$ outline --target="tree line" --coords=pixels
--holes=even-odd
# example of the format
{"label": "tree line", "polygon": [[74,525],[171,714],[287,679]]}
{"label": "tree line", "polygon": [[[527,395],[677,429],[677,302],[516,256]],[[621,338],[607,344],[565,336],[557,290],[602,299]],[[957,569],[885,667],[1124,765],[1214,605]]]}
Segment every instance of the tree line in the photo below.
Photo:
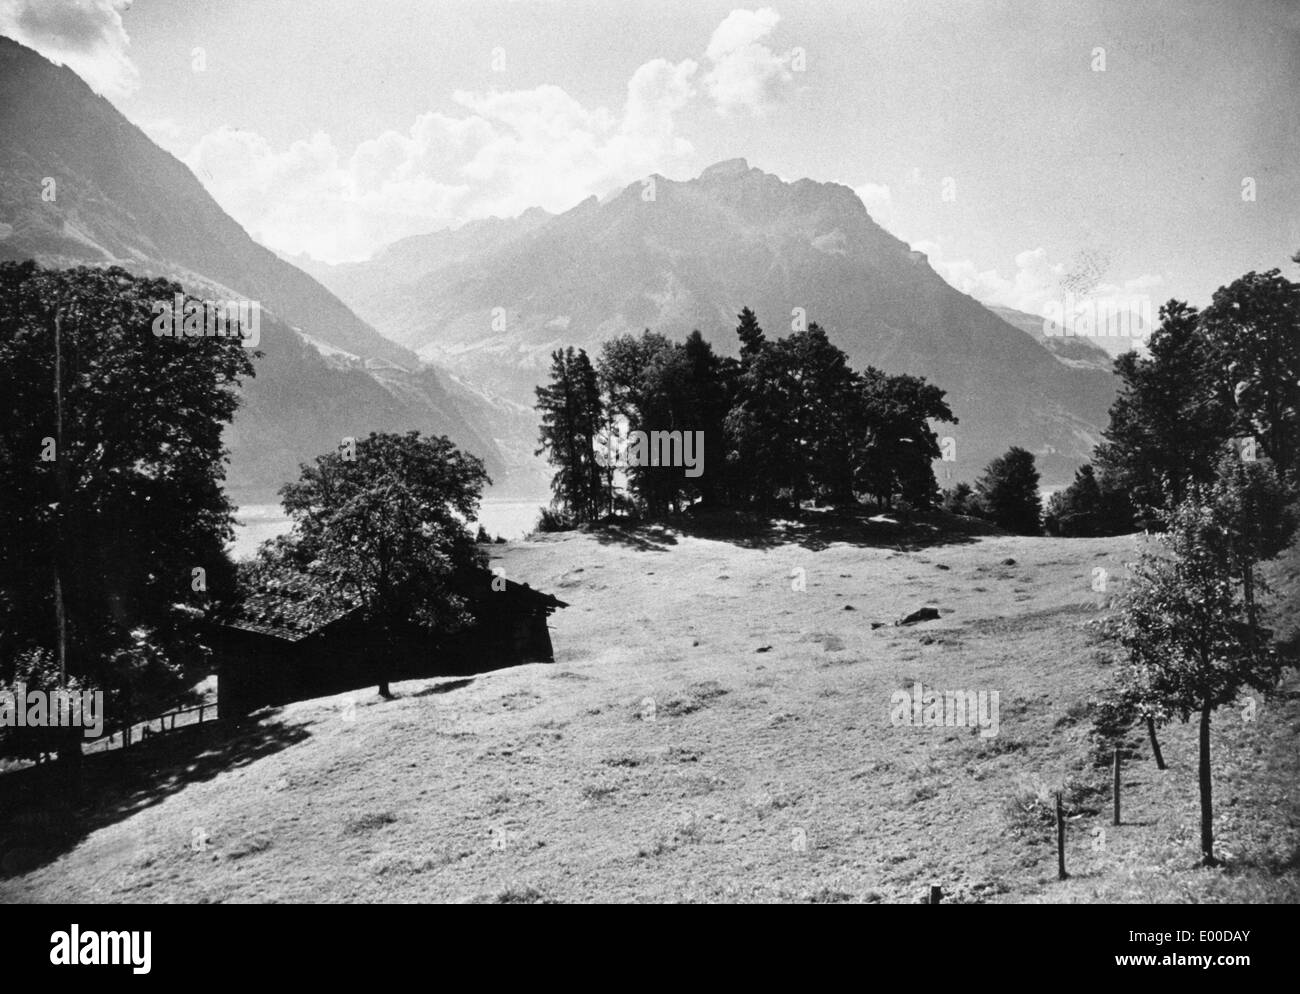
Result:
{"label": "tree line", "polygon": [[1260,567],[1292,546],[1297,530],[1297,482],[1300,460],[1300,286],[1274,271],[1248,274],[1217,291],[1203,312],[1174,299],[1164,306],[1146,357],[1131,351],[1115,360],[1122,386],[1093,466],[1081,467],[1073,484],[1048,504],[1047,530],[1062,535],[1114,534],[1140,526],[1158,532],[1158,542],[1143,548],[1112,611],[1099,624],[1118,649],[1120,667],[1096,713],[1099,731],[1112,733],[1136,722],[1144,723],[1159,767],[1165,769],[1156,730],[1170,721],[1197,719],[1201,862],[1216,865],[1210,725],[1215,711],[1226,706],[1258,707],[1250,692],[1267,695],[1276,689],[1285,669],[1300,660],[1296,637],[1275,631],[1276,610]]}
{"label": "tree line", "polygon": [[[750,308],[738,314],[739,358],[718,355],[697,329],[681,344],[651,330],[606,341],[595,364],[583,349],[552,352],[549,383],[537,388],[537,408],[541,417],[539,448],[554,468],[552,487],[555,519],[572,524],[593,521],[619,511],[657,517],[696,503],[703,507],[754,507],[770,513],[811,501],[842,506],[868,496],[881,506],[933,507],[940,496],[931,463],[941,455],[932,421],[958,423],[941,389],[920,377],[888,374],[872,367],[857,372],[816,322],[783,338],[768,338]],[[619,440],[638,432],[699,433],[702,470],[619,458]]]}
{"label": "tree line", "polygon": [[1223,453],[1230,449],[1246,460],[1268,460],[1279,480],[1295,482],[1300,461],[1300,286],[1273,269],[1263,273],[1251,272],[1216,291],[1209,306],[1202,310],[1173,299],[1160,308],[1160,322],[1147,343],[1147,355],[1131,351],[1114,360],[1121,390],[1110,410],[1109,424],[1090,464],[1080,468],[1072,485],[1054,496],[1046,509],[1045,526],[1049,534],[1068,536],[1123,534],[1138,528],[1163,528],[1163,510],[1180,502],[1193,488],[1214,483]]}
{"label": "tree line", "polygon": [[[481,461],[442,437],[373,433],[301,467],[300,478],[280,490],[293,530],[263,545],[256,559],[235,566],[226,549],[233,536],[234,506],[222,488],[228,454],[222,438],[239,405],[238,388],[262,353],[243,348],[240,334],[172,339],[153,334],[154,304],[184,293],[176,282],[135,276],[118,267],[57,270],[0,262],[0,487],[0,692],[101,691],[110,727],[153,717],[211,671],[211,626],[237,613],[270,624],[314,624],[345,611],[357,611],[376,632],[374,679],[385,696],[395,631],[413,624],[451,632],[469,621],[457,584],[467,571],[483,570],[486,560],[468,529],[488,477]],[[82,755],[83,731],[75,727],[0,727],[0,755],[32,759],[51,752],[75,766]]]}

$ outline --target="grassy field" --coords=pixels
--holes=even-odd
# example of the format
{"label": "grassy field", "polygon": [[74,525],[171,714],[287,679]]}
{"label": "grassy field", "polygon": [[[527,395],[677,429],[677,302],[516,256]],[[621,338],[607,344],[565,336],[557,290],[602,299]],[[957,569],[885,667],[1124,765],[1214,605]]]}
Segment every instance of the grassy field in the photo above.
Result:
{"label": "grassy field", "polygon": [[[1143,737],[1134,734],[1123,778],[1123,825],[1111,826],[1109,767],[1099,766],[1087,701],[1110,680],[1111,663],[1088,623],[1103,613],[1142,537],[1055,541],[965,531],[904,541],[887,525],[848,524],[734,536],[660,529],[549,536],[492,548],[495,566],[570,603],[551,620],[557,662],[446,680],[398,684],[391,703],[370,690],[286,706],[235,739],[209,740],[180,757],[140,752],[82,800],[89,816],[52,797],[24,815],[32,839],[0,886],[4,901],[923,901],[933,884],[952,902],[1293,901],[1300,900],[1300,814],[1295,789],[1300,769],[1300,694],[1293,678],[1248,721],[1243,710],[1220,710],[1213,731],[1216,832],[1226,867],[1199,869],[1195,722],[1161,734],[1168,770],[1157,771]],[[998,691],[998,734],[984,737],[977,728],[894,726],[890,695],[918,683],[937,690]],[[1058,883],[1050,797],[1063,788],[1068,808],[1068,881]],[[871,628],[928,604],[941,618],[912,626]],[[1282,596],[1294,596],[1298,576],[1294,564],[1276,571]],[[1097,566],[1109,572],[1106,592],[1092,589]]]}

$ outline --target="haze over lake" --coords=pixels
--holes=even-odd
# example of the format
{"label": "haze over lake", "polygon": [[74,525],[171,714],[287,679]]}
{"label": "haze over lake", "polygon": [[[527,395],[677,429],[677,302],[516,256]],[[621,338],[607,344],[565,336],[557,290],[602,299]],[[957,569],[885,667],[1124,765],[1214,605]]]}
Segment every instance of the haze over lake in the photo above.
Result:
{"label": "haze over lake", "polygon": [[[481,504],[479,517],[471,526],[476,530],[481,523],[494,538],[499,536],[508,540],[520,539],[533,530],[540,513],[539,509],[548,503],[549,496],[540,496],[532,498],[484,498]],[[236,513],[235,540],[229,548],[236,559],[251,557],[262,542],[289,531],[290,521],[279,504],[248,504],[239,507]]]}

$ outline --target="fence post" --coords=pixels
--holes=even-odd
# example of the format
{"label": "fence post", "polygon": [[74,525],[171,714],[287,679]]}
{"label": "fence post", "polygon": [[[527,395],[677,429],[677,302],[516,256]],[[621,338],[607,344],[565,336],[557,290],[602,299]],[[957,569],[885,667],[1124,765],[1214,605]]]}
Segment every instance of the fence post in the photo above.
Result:
{"label": "fence post", "polygon": [[942,888],[937,885],[932,885],[930,891],[929,904],[936,905],[941,903],[942,895]]}
{"label": "fence post", "polygon": [[1055,797],[1058,858],[1058,880],[1065,880],[1068,876],[1065,866],[1065,824],[1063,812],[1061,792],[1057,791]]}
{"label": "fence post", "polygon": [[1114,768],[1113,775],[1113,790],[1114,794],[1113,805],[1113,824],[1118,827],[1121,823],[1121,753],[1118,747],[1114,749],[1113,764]]}

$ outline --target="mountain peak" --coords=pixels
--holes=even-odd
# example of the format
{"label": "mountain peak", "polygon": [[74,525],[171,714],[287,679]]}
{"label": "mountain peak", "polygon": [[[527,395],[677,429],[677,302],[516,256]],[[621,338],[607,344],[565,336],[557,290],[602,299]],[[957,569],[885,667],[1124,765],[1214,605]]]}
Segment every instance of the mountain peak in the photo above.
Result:
{"label": "mountain peak", "polygon": [[746,158],[734,158],[718,162],[706,168],[700,175],[700,180],[728,178],[744,175],[750,168]]}

